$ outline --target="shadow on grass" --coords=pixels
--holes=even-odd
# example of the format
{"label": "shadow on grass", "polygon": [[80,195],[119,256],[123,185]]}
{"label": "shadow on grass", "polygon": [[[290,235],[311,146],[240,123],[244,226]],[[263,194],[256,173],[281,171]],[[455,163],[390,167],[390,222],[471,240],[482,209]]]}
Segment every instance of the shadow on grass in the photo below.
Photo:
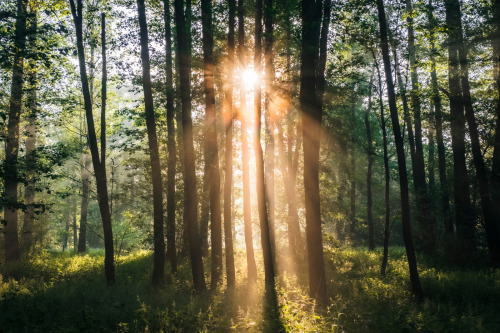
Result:
{"label": "shadow on grass", "polygon": [[263,331],[271,333],[274,332],[287,332],[281,319],[279,306],[277,294],[275,286],[268,286],[265,291],[264,295],[263,310],[263,318],[264,320]]}

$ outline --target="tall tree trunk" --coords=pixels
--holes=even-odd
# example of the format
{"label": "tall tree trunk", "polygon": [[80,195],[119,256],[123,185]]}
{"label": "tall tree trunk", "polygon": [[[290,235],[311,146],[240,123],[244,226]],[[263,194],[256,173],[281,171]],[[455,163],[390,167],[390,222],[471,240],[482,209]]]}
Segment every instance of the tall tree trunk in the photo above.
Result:
{"label": "tall tree trunk", "polygon": [[203,43],[204,63],[204,79],[206,123],[207,128],[206,135],[205,155],[207,160],[204,162],[208,165],[210,201],[211,233],[211,289],[215,289],[221,283],[222,277],[222,238],[221,219],[220,196],[220,178],[217,135],[216,128],[215,92],[214,73],[215,66],[213,52],[212,0],[201,0],[202,14]]}
{"label": "tall tree trunk", "polygon": [[69,232],[70,225],[69,216],[69,210],[68,205],[65,205],[63,209],[63,215],[64,231],[62,249],[63,253],[68,248]]}
{"label": "tall tree trunk", "polygon": [[432,98],[434,105],[434,120],[435,126],[438,157],[438,167],[440,183],[440,192],[441,206],[444,228],[446,237],[445,240],[447,252],[450,252],[451,241],[454,233],[449,198],[450,197],[448,183],[446,168],[446,154],[443,136],[443,119],[442,102],[438,87],[435,56],[436,51],[435,46],[435,40],[434,36],[437,24],[436,19],[433,14],[433,9],[432,0],[429,1],[428,19],[430,28],[430,34],[429,32],[431,51],[430,57],[431,67],[431,80]]}
{"label": "tall tree trunk", "polygon": [[[209,245],[208,238],[208,234],[210,214],[210,166],[207,161],[211,158],[208,155],[208,139],[205,139],[204,146],[204,169],[202,190],[201,197],[200,221],[199,225],[200,235],[200,242],[203,256],[208,256]],[[204,128],[205,126],[204,132],[207,136],[208,125],[205,121]]]}
{"label": "tall tree trunk", "polygon": [[[35,216],[35,205],[34,207],[36,177],[35,172],[35,159],[37,119],[38,112],[37,111],[37,68],[36,55],[29,60],[28,79],[29,86],[27,96],[28,122],[26,129],[25,153],[26,159],[26,175],[24,200],[26,208],[24,215],[24,221],[22,229],[21,239],[22,249],[23,253],[29,253],[33,245],[33,231]],[[37,12],[33,5],[30,15],[32,16],[29,29],[28,46],[34,54],[36,53],[37,25]]]}
{"label": "tall tree trunk", "polygon": [[[241,123],[241,138],[242,160],[243,184],[243,211],[245,238],[247,265],[247,275],[249,284],[255,283],[257,277],[257,272],[253,244],[253,237],[251,213],[250,180],[249,155],[248,138],[248,112],[246,102],[246,87],[244,82],[240,82],[240,110],[239,115]],[[238,50],[241,67],[246,68],[245,49],[245,36],[244,23],[245,9],[243,0],[238,0]]]}
{"label": "tall tree trunk", "polygon": [[[500,1],[493,1],[493,16],[495,24],[493,33],[492,34],[493,56],[493,71],[494,79],[498,93],[497,94],[496,108],[495,112],[496,122],[493,157],[492,174],[492,198],[494,203],[500,203]],[[500,216],[500,205],[494,204],[495,213],[497,217]],[[500,224],[497,220],[497,228],[500,229]]]}
{"label": "tall tree trunk", "polygon": [[187,29],[186,18],[188,10],[184,13],[183,0],[175,0],[174,4],[175,8],[175,16],[177,31],[178,50],[179,56],[180,84],[182,111],[183,145],[184,155],[184,214],[187,227],[188,240],[192,267],[192,271],[195,290],[200,293],[204,293],[206,288],[202,258],[201,247],[199,243],[199,237],[197,219],[197,197],[196,186],[195,159],[193,139],[193,129],[191,113],[190,70],[191,72],[191,53],[189,39],[187,37],[190,33]]}
{"label": "tall tree trunk", "polygon": [[275,218],[275,193],[274,178],[275,158],[274,117],[273,113],[275,112],[273,103],[274,93],[274,86],[275,70],[273,61],[274,33],[273,23],[274,19],[273,8],[273,0],[264,0],[263,6],[264,26],[264,52],[265,74],[265,165],[265,181],[268,206],[269,227],[271,240],[271,248],[274,255],[274,260],[276,260]]}
{"label": "tall tree trunk", "polygon": [[101,163],[99,153],[93,117],[91,98],[86,69],[83,39],[83,30],[82,25],[83,21],[82,4],[82,0],[77,0],[77,7],[74,0],[70,0],[71,10],[76,30],[77,44],[80,71],[88,131],[88,138],[96,179],[98,200],[103,227],[105,252],[105,274],[107,286],[112,286],[115,282],[114,252],[113,245],[113,239],[111,219],[108,196],[105,165]]}
{"label": "tall tree trunk", "polygon": [[17,222],[18,218],[18,174],[19,132],[19,127],[22,104],[24,73],[24,55],[26,43],[26,0],[17,0],[17,15],[15,26],[14,55],[10,104],[6,143],[4,167],[4,189],[5,193],[4,198],[5,202],[4,213],[4,225],[3,229],[5,245],[5,262],[19,261],[20,255],[20,251]]}
{"label": "tall tree trunk", "polygon": [[457,19],[454,26],[457,30],[456,34],[460,66],[460,73],[462,93],[466,118],[468,125],[474,165],[476,172],[476,176],[486,232],[486,236],[491,262],[496,266],[500,265],[500,236],[498,232],[498,218],[495,213],[492,206],[487,172],[482,152],[477,123],[475,117],[470,90],[467,49],[463,39],[460,5],[459,0],[453,0],[455,9],[458,10]]}
{"label": "tall tree trunk", "polygon": [[394,85],[392,77],[389,50],[386,18],[383,0],[377,0],[378,16],[380,31],[382,54],[385,72],[388,94],[390,111],[398,161],[398,165],[400,184],[402,217],[403,235],[409,267],[412,290],[415,295],[418,299],[422,299],[423,295],[418,273],[415,252],[411,235],[410,212],[408,190],[408,182],[403,139],[401,133],[396,102]]}
{"label": "tall tree trunk", "polygon": [[420,230],[419,234],[423,251],[428,254],[433,254],[436,248],[435,231],[435,221],[432,214],[429,214],[430,204],[427,188],[426,179],[422,139],[421,116],[421,107],[419,95],[419,86],[416,55],[414,31],[413,26],[413,15],[412,0],[405,0],[406,4],[408,33],[409,60],[410,66],[410,74],[412,87],[410,95],[414,117],[415,129],[415,162],[413,166],[415,192],[417,204],[417,213]]}
{"label": "tall tree trunk", "polygon": [[316,300],[322,307],[326,306],[327,300],[321,225],[319,182],[319,156],[322,110],[318,104],[318,93],[316,85],[318,65],[319,38],[320,34],[322,1],[318,0],[308,1],[302,0],[302,36],[300,82],[300,104],[302,112],[302,122],[304,162],[304,177],[306,220],[306,230],[309,270],[309,282],[310,296]]}
{"label": "tall tree trunk", "polygon": [[148,137],[151,172],[154,216],[153,238],[154,240],[154,257],[152,281],[153,285],[158,286],[163,282],[164,276],[165,250],[163,223],[163,191],[159,153],[157,138],[155,118],[151,83],[148,31],[146,17],[144,0],[137,0],[140,32],[141,56],[143,74],[142,79],[144,93],[145,109],[145,114]]}
{"label": "tall tree trunk", "polygon": [[373,55],[378,77],[378,93],[380,108],[380,121],[383,139],[383,159],[384,169],[385,191],[384,199],[385,211],[384,236],[383,247],[383,255],[381,267],[381,275],[385,278],[388,260],[390,229],[390,176],[388,149],[388,143],[386,125],[386,120],[384,112],[384,107],[382,93],[382,82],[379,64],[374,51]]}
{"label": "tall tree trunk", "polygon": [[228,288],[233,288],[235,284],[235,270],[234,261],[233,238],[232,211],[233,166],[233,149],[232,145],[233,131],[233,112],[232,108],[233,90],[234,57],[235,41],[235,20],[236,0],[229,0],[229,20],[228,43],[228,57],[226,86],[224,100],[224,117],[225,139],[225,170],[224,193],[224,229],[227,284]]}
{"label": "tall tree trunk", "polygon": [[[107,72],[106,49],[106,32],[105,13],[101,13],[101,53],[102,69],[101,92],[101,131],[100,135],[101,143],[101,163],[104,169],[106,164],[106,112],[107,90]],[[112,212],[112,206],[109,211]]]}
{"label": "tall tree trunk", "polygon": [[369,98],[368,103],[367,109],[365,111],[364,118],[367,140],[367,147],[366,149],[368,162],[366,180],[367,178],[367,219],[369,235],[368,240],[368,247],[371,252],[375,249],[374,232],[374,225],[372,207],[373,203],[372,196],[372,176],[373,160],[375,152],[373,146],[373,141],[369,116],[372,105],[372,98],[373,74],[372,72],[369,84],[368,97]]}
{"label": "tall tree trunk", "polygon": [[[261,239],[263,255],[265,276],[265,282],[266,290],[270,292],[275,288],[275,276],[273,255],[271,245],[266,195],[264,167],[264,158],[261,143],[261,118],[262,114],[261,101],[261,83],[257,79],[255,85],[254,104],[255,110],[254,114],[255,118],[254,137],[254,147],[256,163],[256,181],[259,217],[261,233]],[[263,0],[256,0],[255,5],[255,28],[254,69],[256,73],[261,73],[262,43],[262,4]]]}
{"label": "tall tree trunk", "polygon": [[[299,263],[303,247],[298,213],[296,191],[296,185],[297,169],[295,161],[295,156],[298,162],[298,156],[301,146],[301,137],[299,127],[300,121],[296,123],[288,124],[287,135],[287,151],[286,153],[283,146],[284,144],[283,133],[279,134],[278,149],[279,154],[281,154],[282,172],[285,190],[287,196],[288,208],[288,218],[287,216],[288,228],[289,251],[294,257],[295,263]],[[292,51],[291,50],[292,40],[290,7],[287,0],[284,0],[285,16],[286,52],[286,74],[288,97],[291,101],[293,97],[293,76],[291,62]],[[290,104],[287,111],[287,120],[293,117],[293,108]],[[277,131],[283,131],[280,126]]]}
{"label": "tall tree trunk", "polygon": [[450,110],[451,116],[450,120],[452,143],[454,167],[454,190],[455,212],[458,242],[456,249],[461,253],[457,253],[456,260],[470,258],[472,253],[476,251],[474,233],[475,229],[474,222],[472,218],[472,211],[470,199],[470,193],[465,155],[465,126],[464,107],[460,84],[460,75],[458,45],[461,33],[457,28],[460,21],[460,8],[456,6],[459,4],[453,0],[445,0],[446,22],[448,29],[448,57],[450,104]]}
{"label": "tall tree trunk", "polygon": [[73,224],[72,222],[73,236],[73,250],[76,254],[77,250],[78,242],[78,232],[76,214],[76,201],[74,197],[73,197],[71,201],[72,212],[72,216]]}
{"label": "tall tree trunk", "polygon": [[176,209],[175,190],[176,164],[176,146],[175,133],[174,116],[175,112],[174,103],[173,73],[172,62],[172,40],[171,25],[170,0],[164,0],[164,17],[166,49],[166,94],[167,102],[166,106],[167,114],[167,142],[168,146],[167,179],[167,220],[166,224],[167,238],[167,257],[170,263],[172,272],[175,273],[177,269],[176,247],[175,240],[176,231],[175,224],[175,213]]}
{"label": "tall tree trunk", "polygon": [[349,163],[349,169],[347,173],[350,181],[349,199],[350,205],[349,214],[349,218],[350,234],[353,239],[355,237],[356,225],[356,169],[355,146],[355,141],[354,108],[352,111],[350,122],[351,120],[351,134],[349,146],[350,146]]}
{"label": "tall tree trunk", "polygon": [[[398,94],[401,98],[403,106],[403,113],[404,121],[406,124],[406,128],[408,135],[408,141],[410,149],[410,155],[411,159],[412,169],[416,169],[415,162],[415,139],[413,129],[413,123],[410,115],[408,101],[408,97],[406,93],[406,88],[402,76],[398,58],[397,54],[397,50],[396,43],[394,39],[390,30],[388,31],[389,39],[392,50],[394,62],[394,68],[396,73],[398,89]],[[413,172],[413,180],[415,184],[415,175]]]}
{"label": "tall tree trunk", "polygon": [[88,206],[89,202],[90,174],[91,160],[87,153],[82,154],[81,167],[82,191],[82,198],[80,212],[80,223],[79,234],[78,253],[84,253],[86,250],[87,232],[86,234],[87,226]]}

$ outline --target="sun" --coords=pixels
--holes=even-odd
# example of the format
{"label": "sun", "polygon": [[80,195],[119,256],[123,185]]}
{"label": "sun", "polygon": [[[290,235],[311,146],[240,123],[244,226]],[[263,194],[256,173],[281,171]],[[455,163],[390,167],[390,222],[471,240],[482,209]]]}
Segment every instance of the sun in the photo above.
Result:
{"label": "sun", "polygon": [[252,89],[257,81],[259,77],[257,73],[254,70],[250,69],[247,68],[242,71],[241,76],[242,82],[246,89]]}

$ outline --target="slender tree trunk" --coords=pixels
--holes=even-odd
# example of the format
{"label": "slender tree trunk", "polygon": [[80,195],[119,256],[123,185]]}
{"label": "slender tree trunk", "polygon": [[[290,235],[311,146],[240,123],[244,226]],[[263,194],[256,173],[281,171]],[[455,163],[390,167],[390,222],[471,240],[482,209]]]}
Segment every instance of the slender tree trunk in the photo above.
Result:
{"label": "slender tree trunk", "polygon": [[222,238],[221,219],[220,196],[220,178],[217,135],[216,128],[215,94],[214,71],[215,66],[213,52],[212,0],[201,0],[202,14],[203,43],[204,63],[204,79],[206,123],[206,143],[205,147],[206,165],[208,165],[208,175],[210,198],[211,236],[211,289],[215,289],[221,283],[222,277]]}
{"label": "slender tree trunk", "polygon": [[[246,95],[247,93],[244,82],[240,82],[240,110],[239,115],[241,123],[241,138],[242,160],[243,184],[243,211],[245,238],[247,265],[247,275],[249,284],[255,283],[257,277],[257,272],[253,244],[253,237],[251,213],[250,180],[249,155],[248,138],[248,112],[246,102]],[[245,36],[244,23],[245,9],[243,0],[238,0],[238,50],[241,67],[246,68],[245,49]]]}
{"label": "slender tree trunk", "polygon": [[434,120],[435,126],[438,157],[438,167],[440,183],[440,193],[442,214],[445,233],[445,244],[448,254],[451,250],[451,239],[454,233],[453,226],[453,221],[450,208],[448,182],[446,168],[446,154],[443,136],[443,120],[442,101],[439,93],[437,77],[435,55],[436,51],[435,46],[435,40],[434,36],[437,24],[436,19],[433,14],[433,9],[432,0],[429,0],[428,20],[430,27],[430,34],[429,32],[431,51],[430,57],[431,67],[431,81],[432,97],[434,105]]}
{"label": "slender tree trunk", "polygon": [[89,200],[90,178],[90,174],[91,160],[85,152],[82,156],[81,176],[82,182],[82,198],[80,212],[80,223],[79,234],[78,253],[84,253],[86,250],[87,237],[86,237],[88,209]]}
{"label": "slender tree trunk", "polygon": [[69,216],[69,210],[67,204],[66,206],[65,204],[63,213],[64,231],[63,241],[62,248],[63,253],[68,248],[69,232],[70,225]]}
{"label": "slender tree trunk", "polygon": [[176,165],[176,146],[175,133],[174,116],[175,112],[174,103],[173,73],[172,62],[172,40],[171,25],[170,0],[164,0],[164,17],[166,48],[166,92],[167,102],[166,106],[167,114],[167,143],[168,147],[167,178],[167,220],[166,224],[167,238],[167,257],[170,263],[172,272],[175,273],[177,269],[176,247],[175,240],[176,231],[175,224],[175,212],[176,208],[175,191]]}
{"label": "slender tree trunk", "polygon": [[[271,245],[266,195],[264,167],[264,158],[261,143],[261,118],[262,114],[261,101],[261,84],[257,79],[255,84],[254,105],[255,109],[254,146],[256,165],[256,178],[258,206],[261,234],[261,239],[263,255],[265,276],[265,282],[266,290],[270,292],[275,288],[275,276],[273,255]],[[262,45],[262,4],[263,0],[256,0],[255,5],[255,28],[254,69],[256,73],[260,73],[261,69]]]}
{"label": "slender tree trunk", "polygon": [[224,116],[225,138],[225,170],[224,193],[224,229],[227,284],[228,288],[233,288],[235,284],[235,270],[234,261],[233,238],[232,211],[233,166],[233,149],[232,145],[233,131],[233,112],[232,108],[233,90],[234,57],[235,41],[235,20],[236,0],[229,0],[229,20],[228,43],[228,57],[226,86],[224,100]]}
{"label": "slender tree trunk", "polygon": [[384,237],[383,246],[383,257],[381,267],[381,275],[385,278],[388,260],[390,229],[390,176],[388,149],[388,143],[386,125],[386,120],[384,112],[384,107],[382,93],[383,89],[382,86],[382,82],[379,64],[373,51],[374,60],[377,72],[378,80],[378,93],[380,108],[380,118],[383,140],[383,159],[384,169],[385,191],[384,199],[385,209]]}
{"label": "slender tree trunk", "polygon": [[273,61],[274,33],[273,23],[274,19],[273,8],[273,0],[264,0],[263,6],[264,30],[264,52],[265,74],[265,165],[265,177],[266,191],[268,203],[268,208],[269,226],[271,241],[271,247],[274,260],[276,260],[275,218],[275,192],[274,180],[275,158],[275,141],[274,132],[275,126],[273,113],[275,112],[273,103],[274,93],[274,86],[275,70]]}
{"label": "slender tree trunk", "polygon": [[26,0],[17,0],[17,15],[15,26],[14,55],[12,80],[9,115],[8,121],[4,167],[4,189],[5,193],[4,198],[5,202],[4,213],[4,225],[3,229],[5,245],[5,262],[19,261],[20,255],[20,250],[17,226],[18,216],[18,174],[19,132],[19,127],[22,104],[24,73],[24,54],[26,43]]}
{"label": "slender tree trunk", "polygon": [[318,93],[316,85],[318,70],[318,53],[320,45],[319,38],[320,34],[322,1],[318,0],[308,1],[302,0],[302,36],[300,82],[300,102],[302,113],[302,122],[304,162],[304,177],[306,220],[306,230],[309,270],[309,282],[310,296],[316,300],[322,307],[326,306],[327,299],[322,240],[319,185],[319,156],[322,110],[318,104]]}
{"label": "slender tree trunk", "polygon": [[413,15],[412,0],[406,0],[407,21],[408,31],[408,37],[409,57],[412,88],[410,95],[414,117],[415,127],[415,161],[413,170],[415,191],[417,203],[417,213],[420,229],[420,236],[423,251],[428,254],[433,254],[436,250],[435,227],[435,220],[432,214],[428,214],[431,206],[427,190],[422,139],[421,116],[421,107],[419,95],[419,86],[416,55],[415,41],[413,25]]}
{"label": "slender tree trunk", "polygon": [[197,219],[197,197],[196,186],[195,159],[193,139],[193,129],[191,113],[190,70],[191,72],[191,53],[189,39],[187,37],[190,33],[187,29],[186,18],[188,10],[184,14],[183,0],[175,0],[174,4],[175,8],[175,16],[177,31],[177,36],[179,57],[180,83],[182,111],[183,144],[184,156],[184,214],[187,227],[188,240],[192,267],[192,271],[195,290],[200,293],[204,293],[206,288],[202,258],[201,247],[199,243],[199,237]]}
{"label": "slender tree trunk", "polygon": [[[36,147],[37,111],[37,66],[36,57],[29,59],[28,80],[29,87],[27,95],[28,123],[26,127],[26,133],[27,135],[25,144],[26,172],[25,189],[24,200],[26,208],[24,215],[24,221],[22,229],[21,239],[22,249],[23,253],[29,253],[33,245],[33,231],[35,216],[35,208],[34,204],[35,196],[36,175],[35,164],[36,160],[35,151]],[[28,38],[28,45],[32,52],[36,53],[37,25],[37,9],[32,7],[31,13],[32,17],[29,28],[30,32]]]}
{"label": "slender tree trunk", "polygon": [[163,191],[159,153],[157,138],[150,72],[149,42],[144,0],[137,0],[140,32],[141,56],[143,74],[142,79],[144,93],[145,109],[145,114],[148,137],[150,161],[151,165],[151,174],[153,198],[154,220],[153,234],[154,244],[154,257],[152,283],[156,286],[160,285],[163,281],[164,277],[165,249],[163,223]]}
{"label": "slender tree trunk", "polygon": [[[492,196],[496,217],[500,216],[500,205],[497,204],[500,202],[500,1],[493,1],[493,16],[495,24],[494,31],[492,34],[493,56],[493,65],[494,69],[493,71],[494,79],[498,93],[497,97],[495,114],[496,120],[496,124],[493,155],[492,176]],[[500,224],[497,220],[497,229],[500,229]]]}
{"label": "slender tree trunk", "polygon": [[461,85],[466,118],[468,125],[474,165],[476,172],[476,176],[486,232],[486,236],[491,262],[496,266],[500,265],[500,236],[498,232],[498,218],[495,213],[492,206],[487,172],[482,152],[477,123],[475,117],[470,90],[467,49],[464,43],[462,29],[460,5],[459,1],[453,0],[454,6],[458,11],[454,27],[458,30],[456,33],[458,50],[460,65],[460,71]]}
{"label": "slender tree trunk", "polygon": [[374,225],[372,207],[373,203],[372,196],[372,176],[373,160],[375,152],[373,146],[373,141],[369,116],[372,105],[372,96],[373,76],[372,72],[369,84],[368,101],[368,106],[365,111],[364,118],[367,140],[367,158],[368,162],[367,171],[367,219],[369,235],[368,240],[368,247],[371,252],[375,249],[374,232]]}
{"label": "slender tree trunk", "polygon": [[[283,160],[282,171],[285,189],[288,203],[288,227],[289,249],[297,265],[300,261],[300,255],[303,251],[297,204],[296,189],[296,184],[298,156],[301,146],[301,137],[299,127],[300,121],[295,124],[288,124],[287,137],[288,152],[285,152],[284,147],[279,146],[284,144],[283,134],[279,134],[280,136],[278,146],[278,150],[282,149],[282,156]],[[291,63],[292,50],[291,52],[292,39],[290,6],[286,0],[285,0],[285,17],[286,51],[286,74],[288,97],[291,101],[294,87]],[[287,120],[293,117],[293,107],[289,106],[287,112]],[[281,127],[277,130],[282,130]]]}
{"label": "slender tree trunk", "polygon": [[[204,165],[203,184],[201,196],[200,223],[199,222],[200,232],[200,242],[203,256],[208,256],[209,246],[208,238],[208,234],[210,214],[210,166],[208,160],[210,159],[208,149],[208,139],[206,139],[204,143]],[[205,121],[204,127],[205,127],[204,131],[206,136],[208,129],[208,125]]]}
{"label": "slender tree trunk", "polygon": [[457,28],[460,21],[460,8],[456,6],[459,4],[452,0],[445,0],[446,22],[448,29],[448,56],[450,104],[450,110],[451,116],[450,120],[454,167],[454,190],[455,212],[458,242],[459,241],[455,249],[461,253],[456,253],[456,260],[470,258],[472,254],[476,251],[474,232],[475,228],[472,216],[472,209],[470,201],[470,193],[465,155],[465,126],[464,107],[460,84],[460,72],[459,63],[458,44],[461,32]]}
{"label": "slender tree trunk", "polygon": [[403,235],[409,267],[412,290],[415,295],[418,299],[422,299],[423,295],[418,273],[415,252],[411,235],[410,216],[408,189],[408,182],[404,149],[404,145],[399,123],[394,86],[392,77],[390,60],[385,11],[383,0],[377,0],[378,17],[380,29],[381,44],[383,61],[384,65],[388,94],[390,111],[395,142],[398,160],[398,165],[400,184],[401,200]]}
{"label": "slender tree trunk", "polygon": [[73,197],[71,201],[72,212],[72,216],[73,224],[72,222],[73,236],[73,250],[76,254],[77,250],[78,242],[78,232],[76,214],[76,201],[74,197]]}
{"label": "slender tree trunk", "polygon": [[[415,139],[413,129],[413,123],[410,115],[408,101],[408,97],[406,93],[406,88],[402,76],[398,58],[397,53],[397,49],[396,44],[392,35],[391,30],[388,31],[389,39],[392,50],[394,62],[394,68],[396,73],[398,89],[398,94],[401,98],[403,106],[403,115],[408,135],[408,141],[410,149],[410,155],[411,159],[412,169],[416,169],[415,162]],[[415,175],[413,172],[413,180],[415,184]]]}
{"label": "slender tree trunk", "polygon": [[113,245],[113,239],[111,219],[108,196],[106,174],[105,166],[101,163],[99,153],[93,117],[91,98],[86,70],[83,39],[83,30],[82,25],[83,21],[82,4],[82,0],[77,0],[77,6],[75,6],[74,0],[70,0],[71,10],[76,30],[78,56],[86,116],[87,120],[89,146],[91,151],[92,160],[96,178],[98,200],[103,227],[105,252],[105,274],[107,286],[112,286],[115,282],[114,252]]}

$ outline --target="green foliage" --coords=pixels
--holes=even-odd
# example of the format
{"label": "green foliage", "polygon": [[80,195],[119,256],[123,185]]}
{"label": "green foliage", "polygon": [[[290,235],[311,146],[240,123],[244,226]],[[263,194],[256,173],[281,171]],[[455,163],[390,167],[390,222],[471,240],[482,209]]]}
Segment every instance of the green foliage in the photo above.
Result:
{"label": "green foliage", "polygon": [[29,261],[2,268],[0,287],[0,326],[4,332],[218,332],[232,331],[259,332],[265,331],[308,332],[494,332],[500,325],[498,314],[500,310],[500,272],[496,270],[472,271],[440,266],[432,268],[424,264],[419,268],[426,299],[417,304],[410,291],[407,265],[404,248],[391,248],[387,277],[381,278],[379,272],[381,257],[381,251],[372,252],[355,248],[340,248],[336,246],[326,248],[325,252],[330,303],[326,310],[319,310],[309,297],[301,276],[284,273],[279,280],[275,305],[265,297],[261,282],[254,286],[238,285],[235,291],[231,293],[219,290],[209,295],[193,295],[189,263],[182,262],[177,275],[168,274],[169,282],[157,291],[150,287],[152,260],[150,252],[138,251],[120,257],[117,263],[117,285],[106,289],[103,277],[103,251],[93,250],[84,255],[56,252],[43,252]]}

